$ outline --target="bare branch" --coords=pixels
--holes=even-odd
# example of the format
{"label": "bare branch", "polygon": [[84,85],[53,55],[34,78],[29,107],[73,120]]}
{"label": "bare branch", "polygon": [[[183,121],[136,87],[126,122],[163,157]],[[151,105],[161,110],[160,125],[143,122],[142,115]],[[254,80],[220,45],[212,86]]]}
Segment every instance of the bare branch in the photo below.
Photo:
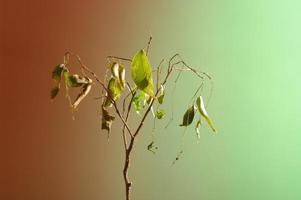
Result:
{"label": "bare branch", "polygon": [[119,57],[115,56],[107,56],[108,59],[112,58],[115,59],[124,60],[125,61],[132,62],[132,60],[128,58]]}

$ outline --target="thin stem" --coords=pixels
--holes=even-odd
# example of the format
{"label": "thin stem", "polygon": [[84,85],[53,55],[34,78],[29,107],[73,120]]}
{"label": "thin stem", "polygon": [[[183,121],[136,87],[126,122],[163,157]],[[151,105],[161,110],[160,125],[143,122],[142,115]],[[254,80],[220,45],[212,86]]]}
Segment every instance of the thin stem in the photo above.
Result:
{"label": "thin stem", "polygon": [[110,58],[122,60],[130,62],[132,62],[132,60],[128,58],[119,57],[115,56],[107,56],[107,58],[109,58],[110,60]]}

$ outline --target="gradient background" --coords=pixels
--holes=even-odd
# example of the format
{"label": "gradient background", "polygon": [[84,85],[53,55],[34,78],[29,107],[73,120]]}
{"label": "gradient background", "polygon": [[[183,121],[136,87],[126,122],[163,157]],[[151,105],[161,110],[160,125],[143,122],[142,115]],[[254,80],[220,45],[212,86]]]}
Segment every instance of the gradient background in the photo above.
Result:
{"label": "gradient background", "polygon": [[[215,81],[215,88],[209,110],[220,133],[214,137],[205,125],[201,133],[201,142],[197,146],[193,129],[188,129],[185,139],[185,153],[175,166],[169,167],[179,147],[182,130],[175,124],[166,132],[158,132],[157,141],[160,148],[155,157],[144,148],[150,141],[150,127],[145,127],[135,149],[130,174],[134,183],[133,200],[199,199],[210,200],[266,200],[301,199],[301,95],[300,91],[301,55],[301,2],[296,0],[258,0],[140,1],[49,1],[33,0],[23,1],[9,0],[1,2],[1,55],[1,79],[0,200],[76,200],[123,199],[124,188],[121,170],[123,166],[123,150],[121,136],[118,128],[114,128],[109,145],[104,132],[100,132],[99,102],[92,99],[100,93],[95,87],[91,95],[81,103],[76,121],[72,121],[66,100],[61,94],[53,104],[49,100],[49,92],[51,85],[50,73],[55,65],[62,62],[62,55],[68,49],[80,54],[85,63],[101,76],[104,72],[105,58],[108,54],[130,57],[146,43],[150,34],[154,37],[150,55],[152,65],[157,65],[160,59],[179,52],[188,63],[212,74]],[[180,108],[176,114],[179,120],[189,99],[185,94],[177,93],[175,97]],[[188,92],[197,82],[183,75],[183,84],[178,90]]]}

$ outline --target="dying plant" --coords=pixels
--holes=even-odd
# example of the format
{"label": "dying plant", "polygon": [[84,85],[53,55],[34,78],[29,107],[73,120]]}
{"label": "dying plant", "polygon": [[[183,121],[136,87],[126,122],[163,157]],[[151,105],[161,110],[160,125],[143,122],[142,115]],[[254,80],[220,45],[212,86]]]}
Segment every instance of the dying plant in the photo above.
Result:
{"label": "dying plant", "polygon": [[[210,100],[212,89],[212,78],[208,73],[200,71],[190,66],[183,60],[179,54],[173,55],[166,63],[163,58],[156,68],[152,68],[148,58],[148,54],[152,38],[150,37],[145,49],[139,50],[132,59],[114,56],[107,56],[108,67],[102,80],[88,67],[84,64],[78,55],[68,51],[64,55],[64,59],[63,63],[56,66],[52,73],[52,77],[54,85],[51,91],[51,97],[52,101],[58,94],[61,86],[61,79],[64,79],[66,91],[66,95],[73,113],[77,110],[80,103],[89,93],[92,87],[93,80],[102,87],[101,98],[101,114],[102,112],[101,129],[107,130],[107,136],[109,139],[112,124],[116,117],[111,114],[114,111],[122,122],[122,133],[125,158],[123,170],[123,174],[126,194],[125,199],[131,200],[131,193],[132,183],[129,178],[128,174],[131,162],[131,157],[137,136],[142,132],[142,128],[148,116],[152,114],[154,122],[154,131],[156,120],[160,120],[167,116],[165,110],[161,108],[164,104],[165,98],[167,94],[174,95],[175,88],[180,76],[183,72],[189,72],[200,79],[200,83],[193,94],[191,100],[183,116],[182,123],[178,126],[185,127],[190,126],[198,114],[198,118],[195,124],[195,130],[198,141],[200,137],[200,128],[204,119],[208,124],[213,132],[217,132],[206,110],[206,105],[202,94],[205,83],[210,83],[210,94],[207,100]],[[70,59],[75,59],[79,64],[81,71],[81,75],[69,73]],[[135,127],[130,127],[130,115],[133,111],[138,114],[139,120]],[[73,102],[69,94],[69,89],[81,87],[81,91]],[[173,122],[174,103],[171,98],[171,111],[170,118],[165,127],[166,128]],[[149,151],[155,153],[158,148],[153,139],[147,147]],[[173,164],[179,159],[183,152],[182,148],[172,163]],[[166,90],[168,83],[173,86],[170,93]],[[126,70],[131,72],[131,79],[126,76]],[[130,65],[129,69],[124,66]],[[155,76],[151,75],[155,72]]]}

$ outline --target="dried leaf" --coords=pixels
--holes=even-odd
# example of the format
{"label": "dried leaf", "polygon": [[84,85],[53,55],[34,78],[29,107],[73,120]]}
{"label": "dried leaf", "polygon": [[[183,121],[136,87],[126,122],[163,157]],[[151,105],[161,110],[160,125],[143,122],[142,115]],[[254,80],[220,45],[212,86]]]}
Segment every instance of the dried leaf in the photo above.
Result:
{"label": "dried leaf", "polygon": [[80,92],[72,105],[72,108],[75,109],[77,108],[79,104],[87,95],[90,91],[92,86],[93,85],[91,85],[92,81],[93,80],[89,79],[91,82],[91,83],[87,84],[86,84],[82,87],[82,91]]}
{"label": "dried leaf", "polygon": [[114,122],[115,117],[109,114],[108,110],[106,110],[103,106],[102,109],[102,122],[101,129],[106,130],[107,130],[108,134],[108,138],[110,133],[110,132],[112,124],[113,120]]}

